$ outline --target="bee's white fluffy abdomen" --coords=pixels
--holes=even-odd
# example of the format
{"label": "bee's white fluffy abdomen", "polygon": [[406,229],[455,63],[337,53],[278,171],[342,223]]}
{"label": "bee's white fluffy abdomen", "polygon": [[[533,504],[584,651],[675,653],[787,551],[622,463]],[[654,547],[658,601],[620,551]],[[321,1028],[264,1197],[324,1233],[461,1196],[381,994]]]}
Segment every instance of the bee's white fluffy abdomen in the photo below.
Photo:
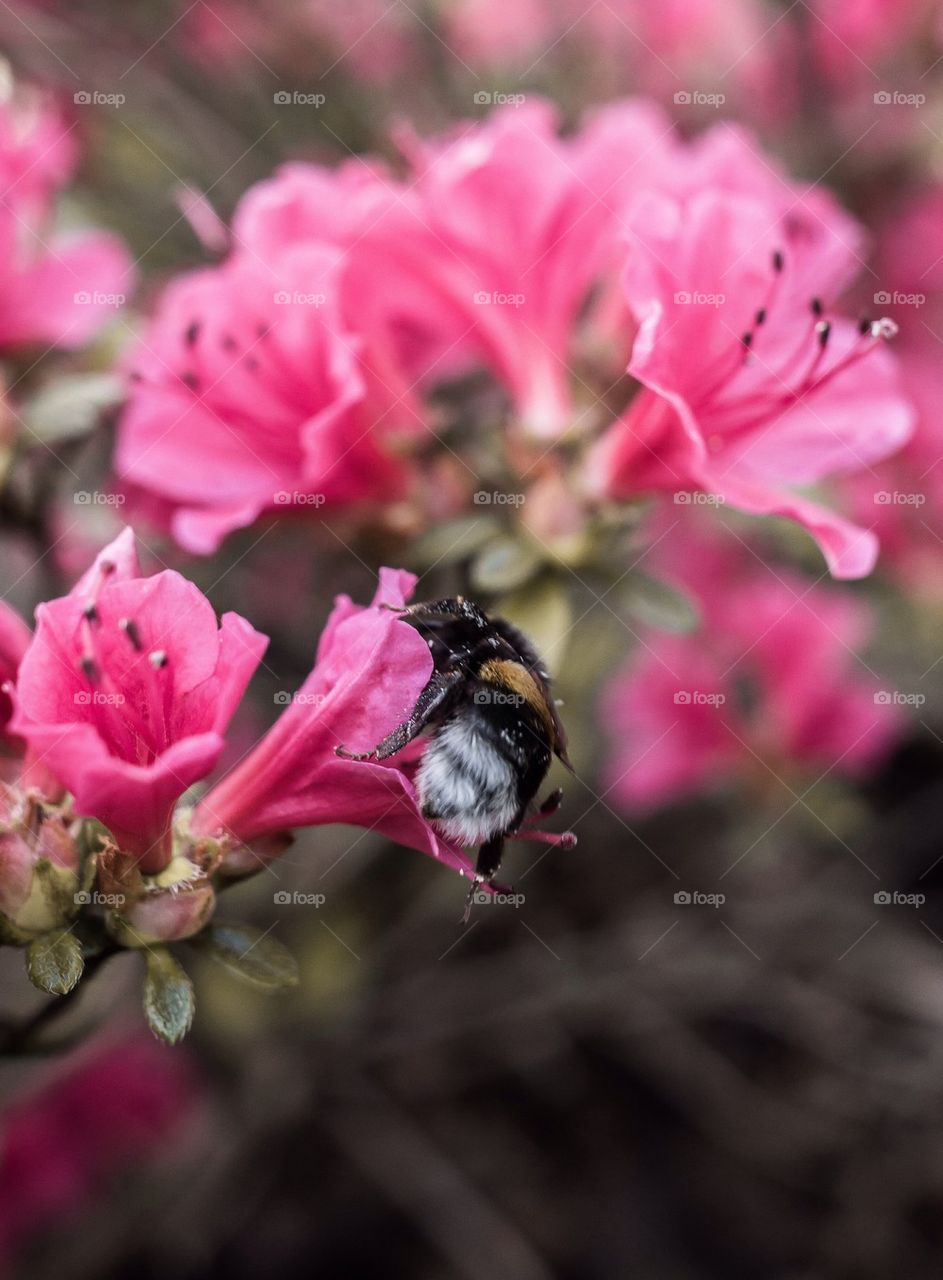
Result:
{"label": "bee's white fluffy abdomen", "polygon": [[429,744],[423,756],[416,778],[422,809],[435,819],[438,827],[450,838],[468,845],[480,844],[506,829],[517,813],[518,797],[515,774],[511,766],[488,739],[480,734],[473,722],[458,718],[443,726]]}

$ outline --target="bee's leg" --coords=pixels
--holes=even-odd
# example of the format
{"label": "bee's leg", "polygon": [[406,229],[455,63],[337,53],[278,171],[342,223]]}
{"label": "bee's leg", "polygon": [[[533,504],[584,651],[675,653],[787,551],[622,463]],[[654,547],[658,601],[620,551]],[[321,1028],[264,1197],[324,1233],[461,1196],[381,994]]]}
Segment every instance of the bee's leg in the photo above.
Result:
{"label": "bee's leg", "polygon": [[468,923],[475,892],[482,883],[489,884],[498,872],[502,858],[505,840],[504,832],[491,838],[480,847],[474,875],[466,899],[463,923]]}
{"label": "bee's leg", "polygon": [[551,816],[557,812],[561,805],[563,797],[563,788],[558,788],[547,795],[536,811],[535,817],[543,818]]}
{"label": "bee's leg", "polygon": [[335,754],[343,758],[353,760],[383,760],[395,754],[420,734],[465,677],[460,670],[455,669],[447,672],[435,672],[422,691],[410,716],[398,726],[370,751],[361,753],[351,753],[339,744],[335,749]]}
{"label": "bee's leg", "polygon": [[447,621],[452,622],[465,620],[482,629],[488,628],[490,624],[486,616],[476,604],[462,596],[458,596],[429,602],[419,603],[406,607],[403,611],[404,615],[422,622],[433,623],[437,621]]}

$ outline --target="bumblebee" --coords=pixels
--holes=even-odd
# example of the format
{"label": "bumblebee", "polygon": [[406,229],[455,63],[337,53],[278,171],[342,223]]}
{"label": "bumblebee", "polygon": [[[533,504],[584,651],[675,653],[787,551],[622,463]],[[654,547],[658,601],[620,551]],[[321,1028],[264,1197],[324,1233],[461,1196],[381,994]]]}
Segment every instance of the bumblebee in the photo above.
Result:
{"label": "bumblebee", "polygon": [[[426,639],[435,666],[410,715],[369,752],[353,754],[338,746],[336,753],[350,759],[384,759],[392,756],[425,731],[432,737],[421,759],[416,781],[422,813],[450,839],[467,846],[480,845],[469,901],[480,884],[491,885],[500,865],[505,839],[519,831],[548,772],[554,754],[570,769],[565,734],[551,693],[549,676],[528,638],[505,619],[487,616],[475,603],[457,596],[395,610]],[[543,817],[558,808],[562,792],[554,792],[538,810]]]}

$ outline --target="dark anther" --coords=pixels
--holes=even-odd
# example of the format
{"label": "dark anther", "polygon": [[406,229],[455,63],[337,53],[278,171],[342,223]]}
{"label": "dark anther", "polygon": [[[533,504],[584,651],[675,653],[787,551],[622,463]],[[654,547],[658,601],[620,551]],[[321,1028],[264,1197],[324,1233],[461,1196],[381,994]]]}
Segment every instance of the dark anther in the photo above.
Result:
{"label": "dark anther", "polygon": [[194,321],[186,328],[184,336],[185,342],[188,346],[192,346],[196,343],[200,330],[200,325],[198,321]]}
{"label": "dark anther", "polygon": [[747,331],[742,335],[741,340],[742,343],[745,348],[749,348],[752,344],[754,339],[754,335],[752,331]]}
{"label": "dark anther", "polygon": [[168,662],[168,657],[165,651],[161,650],[155,650],[148,655],[149,661],[156,669],[165,668]]}
{"label": "dark anther", "polygon": [[863,336],[870,332],[872,325],[872,321],[867,317],[862,317],[858,323],[858,331]]}
{"label": "dark anther", "polygon": [[783,270],[784,264],[784,253],[780,250],[775,250],[772,256],[772,264],[775,272],[779,273]]}
{"label": "dark anther", "polygon": [[199,380],[196,375],[196,374],[191,371],[186,371],[181,374],[181,380],[190,390],[196,390],[199,384]]}
{"label": "dark anther", "polygon": [[125,633],[134,650],[140,652],[143,648],[138,629],[133,619],[129,618],[122,618],[119,622],[119,626]]}
{"label": "dark anther", "polygon": [[755,325],[760,326],[764,324],[767,317],[767,312],[765,308],[761,308],[756,312],[755,319]]}
{"label": "dark anther", "polygon": [[80,668],[89,680],[93,680],[97,678],[97,668],[94,659],[87,655],[83,655],[80,659]]}
{"label": "dark anther", "polygon": [[821,321],[816,325],[816,330],[820,347],[824,349],[828,341],[831,330],[831,323],[828,321]]}
{"label": "dark anther", "polygon": [[97,608],[93,601],[89,601],[83,608],[83,615],[88,622],[95,622],[99,621],[99,616]]}
{"label": "dark anther", "polygon": [[812,314],[817,317],[821,317],[823,313],[824,309],[821,299],[817,297],[812,297],[810,304]]}

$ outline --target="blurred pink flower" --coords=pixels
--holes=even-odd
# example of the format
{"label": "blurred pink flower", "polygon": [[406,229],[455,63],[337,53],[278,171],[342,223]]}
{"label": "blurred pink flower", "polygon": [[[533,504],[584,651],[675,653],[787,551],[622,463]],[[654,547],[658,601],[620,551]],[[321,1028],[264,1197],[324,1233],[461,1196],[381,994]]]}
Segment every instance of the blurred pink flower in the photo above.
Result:
{"label": "blurred pink flower", "polygon": [[409,145],[423,222],[431,232],[438,252],[415,266],[465,317],[483,356],[508,390],[521,426],[540,437],[558,436],[578,425],[571,391],[577,320],[604,273],[616,267],[616,251],[627,205],[639,190],[659,182],[671,156],[670,127],[654,107],[630,100],[601,110],[572,138],[559,138],[557,113],[550,103],[530,97],[524,103],[496,108],[482,124],[462,124],[448,137],[427,144],[413,138]]}
{"label": "blurred pink flower", "polygon": [[826,477],[861,468],[901,447],[912,429],[912,409],[899,388],[895,363],[880,343],[896,327],[883,321],[854,324],[831,311],[831,301],[849,280],[860,260],[860,232],[825,196],[794,194],[790,204],[768,178],[752,197],[729,189],[726,180],[683,198],[652,195],[634,209],[625,285],[627,297],[640,326],[628,370],[644,387],[598,447],[593,464],[594,483],[607,495],[624,497],[650,490],[705,491],[746,512],[787,516],[805,526],[819,544],[835,577],[859,577],[871,571],[877,550],[875,537],[795,491]]}
{"label": "blurred pink flower", "polygon": [[70,127],[52,106],[36,94],[20,94],[0,103],[0,346],[5,348],[26,343],[41,343],[72,348],[82,345],[100,328],[133,289],[134,275],[128,252],[117,237],[101,231],[59,233],[53,225],[56,195],[71,177],[76,155]]}
{"label": "blurred pink flower", "polygon": [[5,735],[12,711],[12,704],[6,687],[14,682],[21,661],[32,638],[32,634],[26,622],[11,608],[0,600],[0,736]]}
{"label": "blurred pink flower", "polygon": [[840,487],[850,513],[862,523],[872,524],[881,542],[882,564],[904,580],[911,590],[943,596],[943,427],[939,408],[943,398],[943,369],[939,336],[943,330],[943,185],[906,195],[878,230],[878,277],[881,287],[875,295],[900,324],[899,355],[902,385],[917,409],[914,435],[897,455],[876,466],[847,477]]}
{"label": "blurred pink flower", "polygon": [[47,807],[40,797],[0,783],[0,912],[23,932],[41,934],[67,923],[77,911],[74,896],[79,887],[79,853],[70,825],[69,815]]}
{"label": "blurred pink flower", "polygon": [[[688,636],[646,632],[643,647],[608,686],[599,712],[608,727],[615,753],[607,773],[612,794],[629,809],[652,808],[729,780],[739,773],[790,776],[798,767],[816,775],[828,772],[854,777],[864,774],[888,752],[901,728],[898,710],[883,693],[876,677],[859,657],[871,623],[866,607],[855,597],[807,581],[789,570],[768,568],[744,546],[723,544],[701,521],[676,526],[659,547],[663,575],[690,593],[701,605],[702,627]],[[699,547],[697,557],[690,556],[692,541]]]}
{"label": "blurred pink flower", "polygon": [[468,875],[472,865],[466,853],[442,839],[420,812],[414,780],[422,745],[419,741],[387,762],[353,761],[336,756],[338,745],[354,752],[371,749],[410,712],[432,671],[432,655],[419,633],[383,605],[402,607],[414,587],[415,577],[402,571],[383,569],[372,605],[358,607],[346,596],[339,597],[321,638],[313,670],[274,725],[253,750],[200,800],[192,815],[191,830],[199,837],[232,836],[240,846],[224,856],[222,869],[236,875],[252,871],[285,848],[279,838],[297,827],[342,823],[375,829],[397,842],[417,849]]}
{"label": "blurred pink flower", "polygon": [[148,1036],[138,1035],[84,1049],[56,1068],[42,1085],[9,1105],[0,1119],[0,1265],[7,1268],[32,1239],[49,1232],[51,1224],[61,1222],[65,1231],[82,1221],[115,1176],[147,1166],[179,1140],[182,1127],[193,1124],[201,1093],[192,1062],[182,1049],[161,1047]]}
{"label": "blurred pink flower", "polygon": [[337,292],[337,253],[326,244],[289,245],[263,260],[255,253],[236,254],[221,266],[186,275],[167,288],[148,336],[135,353],[129,401],[121,423],[115,466],[121,478],[169,504],[173,534],[188,551],[206,553],[215,549],[226,535],[269,511],[318,510],[323,503],[348,503],[397,495],[402,485],[402,468],[379,443],[382,431],[367,412],[366,388],[359,361],[360,343],[341,322]]}
{"label": "blurred pink flower", "polygon": [[69,595],[38,606],[36,634],[20,664],[11,729],[22,737],[73,795],[76,812],[104,822],[123,851],[134,854],[142,871],[159,872],[171,858],[171,819],[175,803],[186,790],[214,768],[223,746],[223,733],[265,648],[266,640],[235,613],[225,614],[219,627],[213,609],[199,589],[172,570],[141,578],[131,529],[126,529],[99,557]]}

